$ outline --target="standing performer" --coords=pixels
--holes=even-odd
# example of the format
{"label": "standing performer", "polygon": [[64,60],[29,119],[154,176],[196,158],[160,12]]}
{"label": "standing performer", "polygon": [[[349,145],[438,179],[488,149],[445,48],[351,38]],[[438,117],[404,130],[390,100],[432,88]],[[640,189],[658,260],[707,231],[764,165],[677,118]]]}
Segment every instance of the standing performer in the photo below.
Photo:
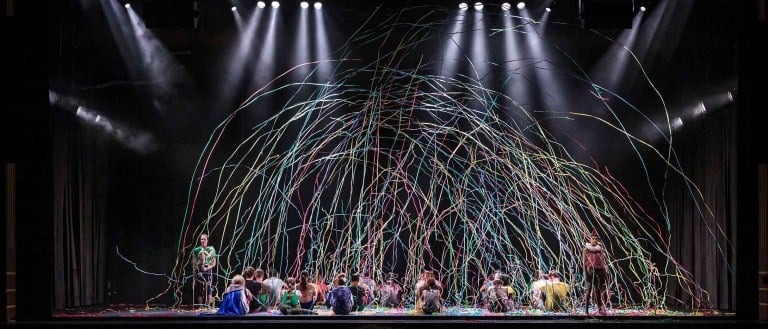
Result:
{"label": "standing performer", "polygon": [[605,252],[602,244],[598,242],[596,231],[594,229],[590,236],[590,240],[585,246],[583,257],[583,267],[586,279],[585,286],[585,314],[589,315],[589,308],[591,299],[590,294],[594,291],[593,295],[600,315],[606,315],[604,304],[604,297],[607,287],[606,288],[608,274],[607,272]]}
{"label": "standing performer", "polygon": [[203,233],[200,237],[200,246],[193,249],[192,253],[195,278],[194,282],[195,284],[194,290],[195,302],[198,306],[200,305],[213,306],[213,302],[212,293],[213,289],[212,284],[212,271],[216,264],[216,260],[217,256],[215,248],[208,245],[208,235]]}

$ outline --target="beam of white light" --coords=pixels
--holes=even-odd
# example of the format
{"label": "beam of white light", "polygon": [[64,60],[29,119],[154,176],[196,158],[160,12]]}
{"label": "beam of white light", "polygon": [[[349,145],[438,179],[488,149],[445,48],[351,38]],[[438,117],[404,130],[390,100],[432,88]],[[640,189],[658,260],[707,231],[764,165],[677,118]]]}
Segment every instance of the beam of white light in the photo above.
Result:
{"label": "beam of white light", "polygon": [[238,89],[237,87],[241,82],[244,75],[245,68],[250,59],[249,55],[257,38],[255,37],[256,31],[264,11],[258,8],[254,8],[248,20],[248,22],[243,32],[238,36],[234,49],[225,64],[227,66],[225,70],[226,74],[221,77],[222,81],[221,85],[223,85],[221,99],[224,104],[228,104],[235,91]]}
{"label": "beam of white light", "polygon": [[133,80],[152,83],[146,85],[147,92],[151,99],[149,100],[162,114],[172,107],[167,104],[181,99],[176,88],[177,82],[187,78],[184,68],[178,64],[173,56],[145,25],[133,9],[123,10],[117,0],[105,0],[100,2],[104,10],[109,25],[121,55]]}
{"label": "beam of white light", "polygon": [[[293,49],[293,61],[292,65],[296,65],[309,62],[310,56],[309,33],[309,10],[302,10],[298,21],[296,22],[298,26],[295,30],[298,32]],[[309,72],[310,67],[306,66],[301,66],[295,70],[292,74],[294,74],[297,81],[303,81]],[[308,2],[306,7],[302,8],[308,8]]]}
{"label": "beam of white light", "polygon": [[257,89],[262,87],[263,83],[272,80],[274,72],[276,49],[275,45],[276,41],[276,27],[280,12],[275,6],[270,11],[269,21],[264,40],[264,42],[261,47],[261,52],[258,60],[256,64],[255,77],[255,81],[257,85]]}
{"label": "beam of white light", "polygon": [[443,76],[450,79],[454,78],[456,74],[456,69],[457,65],[463,58],[460,53],[463,47],[462,38],[465,34],[460,32],[463,24],[465,21],[465,11],[458,11],[455,16],[445,42],[441,61],[436,73],[439,76]]}
{"label": "beam of white light", "polygon": [[[330,45],[327,33],[328,29],[325,22],[325,13],[322,11],[316,11],[314,16],[315,20],[315,24],[314,28],[315,34],[314,40],[315,44],[315,52],[317,60],[329,60],[331,56]],[[317,78],[319,82],[333,81],[333,69],[334,65],[330,62],[324,62],[319,64],[317,70],[318,74]]]}
{"label": "beam of white light", "polygon": [[137,129],[133,129],[129,127],[118,123],[92,109],[87,108],[83,106],[78,106],[75,112],[75,116],[82,121],[97,128],[118,142],[131,149],[140,153],[148,153],[154,151],[158,148],[154,140],[153,135]]}
{"label": "beam of white light", "polygon": [[488,47],[488,33],[485,26],[484,13],[480,11],[476,11],[473,15],[473,28],[470,58],[470,71],[474,74],[476,79],[481,82],[486,78],[490,70]]}
{"label": "beam of white light", "polygon": [[237,28],[239,33],[242,34],[244,29],[243,24],[243,20],[239,12],[236,7],[233,6],[231,9],[233,17],[236,23]]}
{"label": "beam of white light", "polygon": [[108,136],[122,144],[140,153],[147,153],[156,150],[157,146],[151,134],[137,129],[133,129],[125,125],[115,122],[109,118],[95,110],[80,105],[80,100],[72,96],[62,95],[55,91],[49,89],[49,102],[52,107],[59,108],[73,114],[77,118],[83,122],[95,127],[108,135]]}
{"label": "beam of white light", "polygon": [[[527,110],[532,104],[532,90],[530,81],[533,73],[530,68],[532,64],[528,54],[525,52],[526,46],[524,41],[525,35],[520,24],[515,22],[515,17],[509,14],[503,16],[504,32],[504,47],[505,51],[504,70],[505,68],[504,89],[506,94],[513,99],[514,107],[521,107]],[[516,119],[525,119],[528,115],[522,111],[515,111],[521,115],[514,118]]]}
{"label": "beam of white light", "polygon": [[625,29],[598,61],[592,69],[593,80],[598,84],[607,89],[619,94],[635,82],[626,75],[632,65],[632,70],[636,70],[638,65],[635,61],[634,57],[631,53],[640,28],[640,24],[642,20],[642,12],[639,12],[633,19],[632,29]]}

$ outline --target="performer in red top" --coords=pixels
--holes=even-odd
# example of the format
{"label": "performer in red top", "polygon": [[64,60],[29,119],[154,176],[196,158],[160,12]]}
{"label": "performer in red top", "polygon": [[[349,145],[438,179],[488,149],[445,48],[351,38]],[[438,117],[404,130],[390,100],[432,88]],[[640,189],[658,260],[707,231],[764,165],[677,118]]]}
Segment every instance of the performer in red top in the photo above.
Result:
{"label": "performer in red top", "polygon": [[583,256],[583,267],[585,275],[585,313],[589,316],[589,309],[591,298],[591,294],[594,289],[594,298],[600,315],[605,315],[604,296],[607,289],[607,280],[608,274],[606,264],[606,260],[604,248],[602,244],[598,242],[597,233],[593,230],[590,236],[590,241],[585,246]]}

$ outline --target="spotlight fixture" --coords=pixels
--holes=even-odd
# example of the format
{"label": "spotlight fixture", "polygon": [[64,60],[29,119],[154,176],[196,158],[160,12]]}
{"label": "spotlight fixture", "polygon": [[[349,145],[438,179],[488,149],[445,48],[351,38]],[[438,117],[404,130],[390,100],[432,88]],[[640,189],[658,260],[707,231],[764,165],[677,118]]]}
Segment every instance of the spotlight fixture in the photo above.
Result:
{"label": "spotlight fixture", "polygon": [[461,2],[459,5],[459,9],[462,10],[467,10],[468,8],[468,4],[465,2]]}
{"label": "spotlight fixture", "polygon": [[735,102],[737,98],[737,89],[732,89],[728,91],[727,95],[730,102]]}
{"label": "spotlight fixture", "polygon": [[640,9],[640,11],[645,12],[646,11],[646,7],[645,6],[641,6]]}
{"label": "spotlight fixture", "polygon": [[257,3],[257,7],[260,8],[265,8],[266,6],[265,2],[263,1],[258,1]]}
{"label": "spotlight fixture", "polygon": [[475,10],[480,11],[482,10],[484,6],[482,2],[475,2],[474,6]]}
{"label": "spotlight fixture", "polygon": [[511,4],[507,2],[503,2],[505,3],[502,3],[501,8],[503,11],[507,11],[511,9]]}
{"label": "spotlight fixture", "polygon": [[127,9],[131,8],[131,7],[130,3],[127,3],[123,6]]}
{"label": "spotlight fixture", "polygon": [[525,8],[525,2],[521,2],[523,1],[517,3],[517,7],[520,11],[521,10]]}
{"label": "spotlight fixture", "polygon": [[681,118],[679,117],[675,117],[672,122],[672,126],[673,130],[677,130],[683,127],[683,122]]}
{"label": "spotlight fixture", "polygon": [[704,101],[699,101],[699,102],[698,106],[696,110],[696,114],[701,115],[707,112],[707,109],[705,105]]}
{"label": "spotlight fixture", "polygon": [[274,8],[278,8],[280,7],[280,3],[277,1],[272,1],[271,3],[271,7]]}
{"label": "spotlight fixture", "polygon": [[308,2],[304,1],[303,0],[300,4],[300,7],[303,9],[307,9],[309,6]]}
{"label": "spotlight fixture", "polygon": [[319,10],[320,9],[322,8],[322,3],[320,2],[315,2],[314,4],[314,8]]}
{"label": "spotlight fixture", "polygon": [[237,7],[233,6],[231,7],[231,11],[235,12],[236,10],[237,12]]}
{"label": "spotlight fixture", "polygon": [[546,12],[551,12],[552,11],[550,7],[547,7],[545,8]]}

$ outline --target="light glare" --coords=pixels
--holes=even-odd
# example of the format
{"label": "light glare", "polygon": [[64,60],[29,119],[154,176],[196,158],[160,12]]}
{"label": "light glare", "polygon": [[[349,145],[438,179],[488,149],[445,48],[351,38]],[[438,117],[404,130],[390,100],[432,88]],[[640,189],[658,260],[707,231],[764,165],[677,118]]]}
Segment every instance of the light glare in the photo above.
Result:
{"label": "light glare", "polygon": [[260,8],[265,8],[266,6],[265,2],[261,1],[257,2],[257,7]]}
{"label": "light glare", "polygon": [[300,4],[300,7],[303,9],[307,9],[309,6],[308,2],[304,1],[303,0]]}
{"label": "light glare", "polygon": [[319,10],[320,9],[322,8],[322,3],[320,2],[315,2],[314,4],[314,8]]}
{"label": "light glare", "polygon": [[468,8],[468,4],[464,2],[461,2],[459,5],[459,9],[462,10],[467,10]]}
{"label": "light glare", "polygon": [[505,2],[501,5],[501,9],[504,11],[507,11],[511,9],[511,4],[507,2]]}
{"label": "light glare", "polygon": [[525,2],[518,2],[517,4],[517,8],[521,10],[525,8]]}
{"label": "light glare", "polygon": [[482,2],[476,2],[474,5],[475,10],[480,11],[482,10],[484,6]]}
{"label": "light glare", "polygon": [[272,1],[271,4],[272,8],[278,8],[280,7],[280,3],[277,1]]}

